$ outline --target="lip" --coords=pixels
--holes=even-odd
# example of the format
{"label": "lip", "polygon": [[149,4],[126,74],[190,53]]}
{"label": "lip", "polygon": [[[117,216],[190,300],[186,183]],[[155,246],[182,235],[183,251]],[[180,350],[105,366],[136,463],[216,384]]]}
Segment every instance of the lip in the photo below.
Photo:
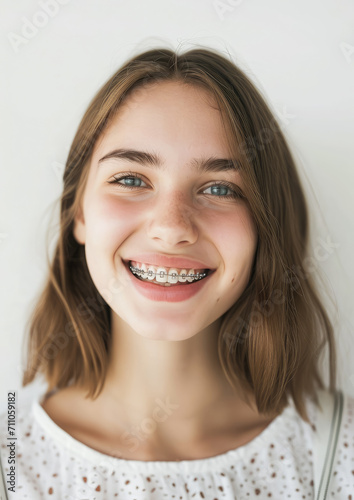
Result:
{"label": "lip", "polygon": [[149,299],[154,301],[177,302],[188,300],[199,292],[203,287],[207,285],[214,272],[210,272],[210,274],[201,280],[185,285],[184,284],[180,285],[162,286],[143,281],[133,275],[129,269],[129,263],[123,261],[124,267],[134,287],[140,294]]}
{"label": "lip", "polygon": [[132,255],[126,260],[123,259],[125,264],[131,261],[135,261],[141,263],[150,264],[154,266],[163,267],[170,267],[168,268],[176,267],[182,269],[184,268],[189,269],[209,269],[214,272],[215,268],[212,268],[210,264],[200,261],[183,257],[175,257],[164,255],[157,254],[153,253],[144,253],[142,254],[138,254]]}

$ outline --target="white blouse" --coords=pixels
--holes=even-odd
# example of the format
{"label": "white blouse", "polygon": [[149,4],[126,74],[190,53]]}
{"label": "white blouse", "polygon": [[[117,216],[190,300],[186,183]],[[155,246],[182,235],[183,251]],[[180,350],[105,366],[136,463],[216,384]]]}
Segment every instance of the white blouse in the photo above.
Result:
{"label": "white blouse", "polygon": [[[217,456],[195,460],[169,461],[140,461],[119,459],[99,452],[75,439],[56,424],[41,407],[42,396],[17,409],[16,420],[16,439],[15,493],[8,490],[9,499],[24,500],[50,499],[67,500],[100,500],[104,499],[133,500],[181,500],[194,499],[219,500],[314,499],[313,476],[313,434],[316,427],[316,407],[310,398],[305,400],[311,424],[304,422],[296,411],[293,401],[257,436],[245,445]],[[343,416],[327,499],[342,500],[354,500],[354,397],[344,394]],[[0,416],[1,459],[6,477],[8,480],[10,451],[6,412]]]}

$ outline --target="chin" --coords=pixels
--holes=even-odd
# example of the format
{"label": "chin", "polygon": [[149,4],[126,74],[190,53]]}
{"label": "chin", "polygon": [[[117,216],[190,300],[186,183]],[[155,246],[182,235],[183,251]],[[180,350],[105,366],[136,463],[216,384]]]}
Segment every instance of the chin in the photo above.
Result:
{"label": "chin", "polygon": [[196,335],[199,332],[194,332],[188,331],[187,333],[185,327],[179,329],[175,328],[171,331],[171,324],[163,327],[156,327],[156,323],[152,329],[141,328],[137,328],[132,325],[132,329],[139,335],[143,337],[151,340],[166,341],[181,341],[186,340]]}

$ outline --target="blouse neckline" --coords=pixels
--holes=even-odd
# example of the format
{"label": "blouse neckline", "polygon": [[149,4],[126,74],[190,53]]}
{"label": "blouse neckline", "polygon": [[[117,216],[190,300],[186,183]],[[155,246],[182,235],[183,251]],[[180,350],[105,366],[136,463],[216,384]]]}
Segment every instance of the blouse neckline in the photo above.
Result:
{"label": "blouse neckline", "polygon": [[218,455],[206,458],[176,461],[147,461],[122,459],[105,454],[92,448],[73,437],[56,424],[49,416],[41,405],[44,395],[32,401],[32,412],[37,423],[49,434],[52,439],[72,453],[98,467],[102,467],[112,471],[117,469],[121,471],[151,474],[158,471],[167,473],[171,472],[187,473],[213,471],[227,467],[236,462],[256,454],[259,449],[269,446],[274,439],[279,439],[280,433],[288,431],[289,418],[301,418],[297,413],[292,399],[289,395],[289,403],[280,414],[273,419],[269,425],[254,438],[246,444]]}

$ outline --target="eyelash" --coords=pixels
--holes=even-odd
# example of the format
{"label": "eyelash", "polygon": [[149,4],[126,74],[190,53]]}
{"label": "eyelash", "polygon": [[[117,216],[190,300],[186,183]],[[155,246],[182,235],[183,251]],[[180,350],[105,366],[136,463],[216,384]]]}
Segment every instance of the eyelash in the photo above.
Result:
{"label": "eyelash", "polygon": [[[225,195],[219,195],[207,194],[210,196],[225,199],[236,199],[243,198],[242,194],[233,184],[226,181],[218,181],[204,189],[208,189],[212,187],[217,186],[225,187],[231,190],[233,194]],[[141,180],[145,182],[143,178],[134,172],[130,172],[129,175],[125,174],[118,177],[114,177],[114,181],[108,181],[109,184],[117,184],[125,189],[138,189],[143,186],[127,186],[118,182],[122,180],[128,178],[136,178]]]}

